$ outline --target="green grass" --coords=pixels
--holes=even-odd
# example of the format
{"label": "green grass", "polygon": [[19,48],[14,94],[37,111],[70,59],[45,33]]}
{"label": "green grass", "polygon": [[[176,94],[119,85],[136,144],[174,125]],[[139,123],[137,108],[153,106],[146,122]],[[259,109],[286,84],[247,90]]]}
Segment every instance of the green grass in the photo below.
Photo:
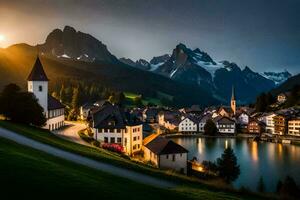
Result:
{"label": "green grass", "polygon": [[[162,101],[161,103],[160,99],[147,97],[143,97],[142,100],[142,104],[145,106],[149,104],[149,103],[160,106],[163,106]],[[125,97],[130,104],[133,104],[134,99],[141,96],[140,94],[137,94],[129,92],[124,92]]]}
{"label": "green grass", "polygon": [[220,199],[238,199],[240,198],[221,192],[214,192],[206,190],[196,190],[181,187],[174,189],[162,189],[149,186],[118,177],[96,170],[76,164],[12,142],[5,139],[0,138],[0,176],[2,184],[1,191],[1,198],[6,199],[14,199],[18,198],[27,199],[61,199],[63,198],[74,199],[141,199],[145,200],[149,199],[156,200],[169,198],[172,199]]}
{"label": "green grass", "polygon": [[[203,181],[199,181],[188,177],[153,168],[145,165],[138,164],[119,155],[102,149],[98,149],[76,144],[60,138],[54,135],[48,131],[28,126],[17,124],[12,123],[7,121],[0,121],[0,126],[11,130],[19,133],[33,139],[49,145],[53,146],[72,152],[97,160],[103,161],[114,165],[119,166],[137,171],[171,181],[179,183],[179,187],[174,190],[179,191],[182,193],[186,193],[193,197],[197,197],[205,195],[208,193],[212,193],[209,195],[219,195],[223,198],[226,196],[234,198],[243,198],[254,199],[260,198],[262,197],[252,193],[243,194],[231,188],[226,187],[213,183],[208,183]],[[46,167],[44,170],[48,170]]]}

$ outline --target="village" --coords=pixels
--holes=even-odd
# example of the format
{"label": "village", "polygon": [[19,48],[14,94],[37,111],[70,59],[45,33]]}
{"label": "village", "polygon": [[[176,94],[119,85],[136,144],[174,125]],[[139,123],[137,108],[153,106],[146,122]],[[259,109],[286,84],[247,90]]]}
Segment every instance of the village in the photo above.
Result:
{"label": "village", "polygon": [[[78,132],[72,133],[75,135],[79,134],[81,138],[96,146],[133,157],[148,163],[156,167],[163,169],[170,169],[187,175],[188,150],[171,140],[169,137],[176,136],[211,137],[245,137],[255,140],[262,140],[272,142],[291,143],[300,141],[300,123],[299,110],[294,108],[284,109],[268,113],[255,112],[255,109],[245,106],[241,107],[237,106],[235,90],[232,86],[231,102],[230,106],[210,107],[202,109],[196,105],[189,108],[175,109],[155,106],[142,108],[124,108],[118,105],[115,105],[107,100],[100,100],[93,103],[88,103],[80,107],[80,114],[78,117],[79,122],[85,125],[85,129]],[[44,108],[47,122],[44,128],[54,132],[61,132],[58,130],[64,130],[66,125],[64,113],[65,106],[58,100],[48,94],[48,78],[38,57],[28,78],[28,91],[34,93],[38,100],[40,105]],[[285,102],[289,94],[287,93],[278,94],[276,104],[280,105]],[[206,127],[209,121],[217,129],[212,133],[207,133]]]}

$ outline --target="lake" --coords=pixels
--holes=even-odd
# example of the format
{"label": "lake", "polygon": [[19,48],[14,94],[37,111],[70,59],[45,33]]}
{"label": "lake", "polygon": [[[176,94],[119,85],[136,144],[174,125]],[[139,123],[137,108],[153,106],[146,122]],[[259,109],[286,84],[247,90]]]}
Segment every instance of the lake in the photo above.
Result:
{"label": "lake", "polygon": [[215,161],[219,157],[220,157],[226,147],[231,147],[237,157],[241,172],[240,177],[232,184],[237,188],[244,186],[254,191],[256,190],[259,178],[262,176],[266,186],[266,190],[272,192],[276,190],[276,186],[279,179],[283,179],[286,175],[290,175],[300,185],[300,146],[286,144],[259,142],[250,141],[246,139],[232,138],[205,138],[183,137],[181,138],[172,138],[172,140],[189,150],[188,158],[191,159],[196,156],[199,163],[205,160]]}

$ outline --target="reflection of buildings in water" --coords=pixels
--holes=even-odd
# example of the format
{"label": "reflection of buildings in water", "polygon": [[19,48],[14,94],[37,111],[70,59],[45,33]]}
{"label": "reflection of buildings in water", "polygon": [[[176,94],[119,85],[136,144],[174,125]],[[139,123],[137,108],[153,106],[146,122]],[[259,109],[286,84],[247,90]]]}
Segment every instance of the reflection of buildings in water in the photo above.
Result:
{"label": "reflection of buildings in water", "polygon": [[203,150],[203,145],[201,137],[200,139],[199,137],[197,142],[198,144],[198,150],[199,154],[202,154]]}
{"label": "reflection of buildings in water", "polygon": [[258,143],[254,141],[253,141],[251,145],[251,152],[252,160],[256,162],[258,161]]}
{"label": "reflection of buildings in water", "polygon": [[228,140],[226,138],[225,143],[225,149],[229,148],[228,147]]}
{"label": "reflection of buildings in water", "polygon": [[277,146],[277,158],[279,159],[283,159],[283,145],[280,143],[278,143]]}
{"label": "reflection of buildings in water", "polygon": [[267,146],[267,153],[266,151],[268,160],[273,161],[274,161],[275,157],[275,154],[276,148],[275,144],[271,143],[268,145]]}

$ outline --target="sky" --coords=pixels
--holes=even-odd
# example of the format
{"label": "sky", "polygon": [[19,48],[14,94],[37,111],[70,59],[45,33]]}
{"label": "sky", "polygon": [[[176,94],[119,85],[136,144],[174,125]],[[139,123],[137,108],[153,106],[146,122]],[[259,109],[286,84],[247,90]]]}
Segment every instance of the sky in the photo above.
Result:
{"label": "sky", "polygon": [[107,45],[109,51],[118,57],[126,57],[135,60],[141,58],[149,60],[154,56],[158,56],[167,53],[171,54],[177,43],[183,43],[193,49],[197,47],[206,52],[216,61],[226,60],[237,63],[241,67],[248,66],[256,71],[282,71],[286,69],[294,74],[300,73],[300,0],[171,0],[44,0],[0,0],[0,47],[5,47],[17,43],[26,43],[33,45],[44,42],[47,36],[53,29],[58,28],[62,29],[65,25],[69,25],[83,32],[89,33]]}

